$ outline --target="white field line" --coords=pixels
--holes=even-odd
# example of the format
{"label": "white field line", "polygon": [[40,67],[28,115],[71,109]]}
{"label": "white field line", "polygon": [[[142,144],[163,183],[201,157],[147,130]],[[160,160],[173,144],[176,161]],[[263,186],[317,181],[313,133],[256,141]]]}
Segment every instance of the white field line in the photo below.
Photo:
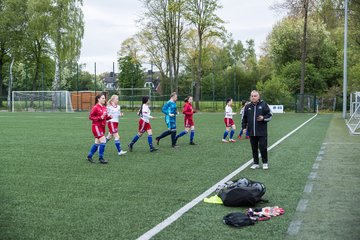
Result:
{"label": "white field line", "polygon": [[[171,224],[181,217],[181,216],[192,208],[199,203],[205,198],[215,191],[218,185],[224,184],[226,182],[230,180],[250,165],[251,165],[254,159],[251,159],[227,176],[211,187],[203,193],[181,208],[169,217],[136,239],[139,240],[146,240],[150,239]],[[268,151],[280,144],[283,141],[313,119],[318,115],[316,114],[289,133],[269,147]]]}

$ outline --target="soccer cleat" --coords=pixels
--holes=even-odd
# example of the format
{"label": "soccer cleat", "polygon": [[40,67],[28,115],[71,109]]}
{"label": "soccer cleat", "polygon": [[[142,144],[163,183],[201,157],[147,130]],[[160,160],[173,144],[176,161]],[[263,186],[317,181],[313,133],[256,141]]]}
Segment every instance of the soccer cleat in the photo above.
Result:
{"label": "soccer cleat", "polygon": [[247,136],[246,135],[246,139],[249,139],[251,137]]}
{"label": "soccer cleat", "polygon": [[128,146],[130,152],[134,151],[133,150],[133,144],[131,142]]}
{"label": "soccer cleat", "polygon": [[124,155],[128,152],[126,151],[120,150],[122,151],[118,152],[118,154],[119,156]]}
{"label": "soccer cleat", "polygon": [[150,149],[150,152],[154,152],[158,150],[158,149],[153,147],[153,148]]}
{"label": "soccer cleat", "polygon": [[172,148],[179,148],[179,145],[175,145],[177,144],[173,145],[172,144]]}
{"label": "soccer cleat", "polygon": [[191,145],[198,145],[196,143],[192,142],[188,143]]}
{"label": "soccer cleat", "polygon": [[254,164],[249,168],[254,169],[259,169],[259,164]]}
{"label": "soccer cleat", "polygon": [[242,138],[241,134],[240,136],[239,134],[237,138],[241,140]]}
{"label": "soccer cleat", "polygon": [[106,164],[109,162],[105,160],[106,159],[100,158],[99,157],[99,162],[102,164]]}
{"label": "soccer cleat", "polygon": [[232,139],[229,139],[229,142],[236,143],[236,140]]}
{"label": "soccer cleat", "polygon": [[94,163],[93,159],[91,158],[93,157],[87,156],[87,161],[91,162],[89,163]]}
{"label": "soccer cleat", "polygon": [[160,140],[157,136],[156,138],[156,142],[158,146],[160,141]]}
{"label": "soccer cleat", "polygon": [[224,143],[228,143],[228,142],[226,139],[222,139],[223,144]]}
{"label": "soccer cleat", "polygon": [[267,163],[264,163],[263,166],[264,171],[265,170],[269,169],[269,167]]}

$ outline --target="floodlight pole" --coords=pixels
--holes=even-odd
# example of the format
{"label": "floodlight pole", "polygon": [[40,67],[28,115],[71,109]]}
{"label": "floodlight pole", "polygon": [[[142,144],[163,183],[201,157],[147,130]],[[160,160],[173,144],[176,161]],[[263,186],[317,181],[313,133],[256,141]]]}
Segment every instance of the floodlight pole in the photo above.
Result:
{"label": "floodlight pole", "polygon": [[344,60],[343,79],[343,111],[342,115],[343,119],[346,119],[347,109],[347,39],[348,23],[347,25],[348,19],[348,0],[345,0],[345,10],[344,37]]}
{"label": "floodlight pole", "polygon": [[76,86],[77,92],[76,97],[77,95],[76,99],[77,99],[76,101],[77,111],[79,111],[79,88],[78,84],[79,78],[79,65],[77,62],[76,67],[76,72],[77,70],[76,77]]}
{"label": "floodlight pole", "polygon": [[44,64],[42,64],[42,110],[44,113]]}

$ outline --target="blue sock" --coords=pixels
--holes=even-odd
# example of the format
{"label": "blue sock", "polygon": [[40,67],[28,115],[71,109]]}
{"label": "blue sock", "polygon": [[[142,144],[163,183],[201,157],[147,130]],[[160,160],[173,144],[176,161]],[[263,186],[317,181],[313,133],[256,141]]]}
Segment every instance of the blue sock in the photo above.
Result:
{"label": "blue sock", "polygon": [[190,142],[193,142],[194,137],[195,133],[195,131],[193,130],[191,130],[190,135]]}
{"label": "blue sock", "polygon": [[152,139],[152,135],[148,135],[148,143],[150,147],[151,150],[153,148]]}
{"label": "blue sock", "polygon": [[103,157],[106,144],[107,143],[101,143],[99,149],[99,159],[102,159]]}
{"label": "blue sock", "polygon": [[140,138],[138,134],[137,133],[131,142],[132,145],[136,143],[139,138]]}
{"label": "blue sock", "polygon": [[243,129],[241,129],[239,133],[239,136],[242,136],[243,132]]}
{"label": "blue sock", "polygon": [[118,139],[114,141],[116,147],[119,153],[121,151],[120,140]]}
{"label": "blue sock", "polygon": [[227,130],[224,132],[223,139],[227,139],[226,138],[229,132]]}
{"label": "blue sock", "polygon": [[186,134],[188,133],[184,130],[185,131],[183,131],[179,134],[176,136],[176,140],[177,139],[185,135]]}
{"label": "blue sock", "polygon": [[98,148],[99,144],[93,144],[88,154],[89,157],[92,157],[96,152]]}
{"label": "blue sock", "polygon": [[232,139],[235,132],[233,129],[232,129],[230,133],[230,139]]}

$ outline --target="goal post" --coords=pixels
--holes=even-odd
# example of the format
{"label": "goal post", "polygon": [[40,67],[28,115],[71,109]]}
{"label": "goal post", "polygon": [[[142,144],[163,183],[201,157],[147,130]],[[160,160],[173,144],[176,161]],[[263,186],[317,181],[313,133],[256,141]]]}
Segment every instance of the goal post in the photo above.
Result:
{"label": "goal post", "polygon": [[360,134],[360,92],[355,92],[350,95],[350,117],[346,124],[348,126],[349,130],[352,134],[356,134],[356,135]]}
{"label": "goal post", "polygon": [[12,112],[73,112],[71,97],[69,91],[12,91]]}

